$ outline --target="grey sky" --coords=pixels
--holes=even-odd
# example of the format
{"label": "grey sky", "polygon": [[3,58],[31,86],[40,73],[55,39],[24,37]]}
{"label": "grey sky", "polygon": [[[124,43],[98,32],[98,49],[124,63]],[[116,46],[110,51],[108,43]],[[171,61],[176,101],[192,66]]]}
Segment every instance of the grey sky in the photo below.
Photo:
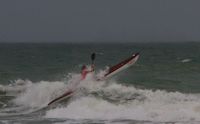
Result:
{"label": "grey sky", "polygon": [[81,42],[88,41],[134,41],[132,42],[141,41],[200,41],[200,0],[0,0],[0,41],[7,42],[42,42],[56,42],[60,41],[64,42],[73,41],[77,41]]}

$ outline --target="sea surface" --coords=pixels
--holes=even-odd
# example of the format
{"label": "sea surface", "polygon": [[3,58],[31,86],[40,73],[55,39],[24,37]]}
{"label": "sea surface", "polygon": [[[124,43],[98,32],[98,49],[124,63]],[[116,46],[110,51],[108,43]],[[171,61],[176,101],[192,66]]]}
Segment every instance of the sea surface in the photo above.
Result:
{"label": "sea surface", "polygon": [[[87,43],[83,44],[73,43],[0,43],[0,124],[97,124],[188,124],[200,124],[200,43],[196,42],[178,42],[176,43]],[[96,52],[95,67],[95,73],[89,74],[86,80],[79,82],[77,89],[73,96],[66,100],[48,107],[47,104],[52,100],[66,92],[69,86],[76,82],[80,74],[81,65],[90,65],[91,61],[90,54]],[[108,67],[116,64],[122,60],[137,52],[141,54],[135,65],[117,74],[108,80],[100,81],[96,81],[94,77],[102,74]]]}

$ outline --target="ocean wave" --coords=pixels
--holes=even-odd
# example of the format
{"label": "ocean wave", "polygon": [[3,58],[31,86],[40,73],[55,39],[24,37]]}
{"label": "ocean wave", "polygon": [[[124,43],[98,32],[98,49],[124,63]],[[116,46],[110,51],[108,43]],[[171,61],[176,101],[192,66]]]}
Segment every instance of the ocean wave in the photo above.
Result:
{"label": "ocean wave", "polygon": [[[86,80],[80,82],[78,86],[78,91],[69,102],[59,103],[58,107],[52,108],[51,107],[45,110],[44,118],[59,118],[82,119],[92,119],[105,120],[126,119],[146,121],[158,122],[196,121],[200,121],[200,94],[186,94],[178,92],[169,92],[162,90],[157,90],[145,89],[137,88],[132,85],[128,86],[123,85],[118,82],[114,80],[104,81],[96,81],[91,74]],[[65,81],[56,81],[52,82],[48,81],[32,82],[28,80],[22,81],[20,82],[25,82],[19,85],[24,86],[15,96],[11,101],[14,106],[4,108],[0,110],[0,115],[11,115],[12,112],[16,114],[21,113],[28,113],[33,112],[47,105],[50,101],[66,92],[69,86],[73,86],[73,82],[78,79],[77,75]],[[3,90],[9,92],[15,92],[15,90]],[[19,86],[14,84],[12,88],[18,87]]]}
{"label": "ocean wave", "polygon": [[199,117],[200,111],[199,97],[192,95],[187,95],[179,93],[169,93],[161,91],[152,92],[152,91],[145,90],[140,92],[147,97],[145,100],[140,100],[136,99],[130,102],[125,103],[121,104],[114,104],[108,101],[91,96],[82,97],[82,98],[74,100],[74,101],[69,103],[68,105],[61,108],[57,108],[47,111],[46,116],[48,118],[61,118],[84,119],[99,119],[103,120],[124,119],[142,120],[155,121],[170,121],[174,122],[179,121],[199,121],[200,119]]}
{"label": "ocean wave", "polygon": [[200,94],[185,94],[178,92],[169,92],[162,90],[157,90],[155,91],[147,89],[139,89],[132,86],[126,86],[119,84],[115,81],[107,82],[101,82],[87,81],[86,84],[82,83],[83,87],[87,89],[88,95],[83,96],[73,100],[65,106],[64,104],[62,107],[52,109],[47,111],[45,117],[48,118],[61,118],[84,119],[98,119],[102,120],[125,119],[155,121],[163,122],[192,121],[200,121],[199,113],[200,114]]}

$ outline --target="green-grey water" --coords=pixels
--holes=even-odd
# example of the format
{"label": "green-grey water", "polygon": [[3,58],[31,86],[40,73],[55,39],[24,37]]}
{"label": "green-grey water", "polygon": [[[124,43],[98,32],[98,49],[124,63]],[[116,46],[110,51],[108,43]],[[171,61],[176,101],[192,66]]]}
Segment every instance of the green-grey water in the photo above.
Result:
{"label": "green-grey water", "polygon": [[[40,44],[34,43],[30,44],[20,43],[14,43],[10,44],[4,43],[0,43],[0,119],[0,123],[90,123],[167,123],[171,122],[178,123],[198,123],[200,112],[200,104],[199,100],[200,86],[200,43],[196,42],[185,42],[181,43],[102,43],[69,44],[65,43],[48,43]],[[96,86],[99,82],[87,81],[95,85],[91,94],[91,89],[86,89],[87,93],[83,92],[81,96],[77,97],[76,100],[71,100],[70,103],[64,103],[60,104],[61,108],[49,108],[45,110],[34,112],[54,98],[62,93],[57,91],[66,87],[70,79],[70,75],[74,75],[74,73],[79,73],[82,65],[91,63],[90,56],[92,52],[96,52],[95,67],[96,74],[107,67],[113,65],[135,53],[140,51],[140,56],[136,64],[130,68],[116,75],[107,81],[103,82],[104,86]],[[85,109],[85,114],[79,114]],[[83,87],[87,87],[87,82]]]}

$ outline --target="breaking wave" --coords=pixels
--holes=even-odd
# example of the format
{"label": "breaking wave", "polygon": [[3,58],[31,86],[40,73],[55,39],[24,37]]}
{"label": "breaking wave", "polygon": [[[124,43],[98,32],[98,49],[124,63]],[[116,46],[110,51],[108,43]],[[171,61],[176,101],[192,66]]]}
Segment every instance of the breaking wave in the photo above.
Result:
{"label": "breaking wave", "polygon": [[117,119],[129,119],[137,120],[160,121],[170,121],[174,122],[179,121],[200,121],[200,98],[199,94],[184,94],[177,92],[168,92],[159,90],[155,91],[144,89],[138,89],[134,87],[120,85],[115,82],[109,82],[110,84],[103,88],[96,89],[96,95],[90,95],[82,97],[71,102],[66,106],[61,107],[53,109],[47,111],[46,116],[48,118],[62,118],[85,119],[106,119],[110,120]]}
{"label": "breaking wave", "polygon": [[[200,121],[200,94],[186,94],[178,92],[169,92],[162,90],[154,90],[137,88],[132,85],[127,86],[123,85],[118,82],[114,80],[104,81],[95,81],[91,74],[86,80],[82,81],[78,85],[78,89],[70,101],[61,103],[60,102],[58,107],[51,108],[51,107],[44,111],[44,118],[58,118],[81,119],[96,119],[105,120],[122,119],[126,119],[148,121],[170,122],[185,121]],[[32,82],[28,80],[17,80],[13,85],[3,86],[0,87],[0,91],[6,94],[13,94],[13,98],[9,100],[6,104],[10,104],[10,105],[0,108],[0,115],[8,115],[12,113],[29,113],[39,109],[45,107],[50,101],[66,92],[69,87],[73,87],[74,83],[79,80],[80,76],[73,73],[71,77],[66,81],[56,81],[52,82],[48,81]]]}

